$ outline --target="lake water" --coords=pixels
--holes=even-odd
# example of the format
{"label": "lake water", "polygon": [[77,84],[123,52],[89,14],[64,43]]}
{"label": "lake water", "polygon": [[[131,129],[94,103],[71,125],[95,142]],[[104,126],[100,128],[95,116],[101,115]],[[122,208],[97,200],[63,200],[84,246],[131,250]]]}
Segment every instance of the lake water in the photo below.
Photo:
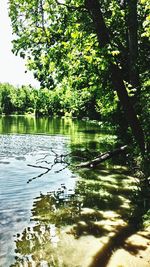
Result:
{"label": "lake water", "polygon": [[[57,266],[55,265],[46,265],[43,260],[39,263],[35,264],[25,264],[16,262],[14,263],[17,258],[16,239],[24,230],[34,227],[35,223],[31,218],[33,214],[32,209],[36,200],[42,196],[47,195],[50,191],[58,189],[61,184],[65,184],[66,188],[74,189],[77,180],[76,175],[72,172],[70,168],[66,168],[60,172],[56,172],[65,166],[59,163],[54,166],[51,171],[44,175],[29,182],[29,180],[39,175],[45,171],[45,169],[31,167],[27,164],[47,166],[47,163],[40,163],[45,160],[50,160],[50,165],[54,162],[55,154],[56,152],[58,155],[70,153],[72,147],[81,148],[95,149],[98,143],[102,151],[104,148],[104,138],[105,140],[105,148],[107,148],[107,144],[111,136],[103,133],[100,126],[84,121],[71,120],[70,118],[62,119],[39,118],[19,116],[0,117],[0,267],[15,266]],[[59,267],[64,266],[59,263]],[[116,139],[112,135],[112,139]]]}

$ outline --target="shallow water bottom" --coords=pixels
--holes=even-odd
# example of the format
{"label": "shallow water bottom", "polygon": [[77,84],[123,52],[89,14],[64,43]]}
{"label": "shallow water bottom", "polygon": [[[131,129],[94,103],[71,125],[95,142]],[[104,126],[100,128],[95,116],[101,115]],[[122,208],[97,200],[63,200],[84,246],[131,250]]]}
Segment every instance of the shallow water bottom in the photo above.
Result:
{"label": "shallow water bottom", "polygon": [[[150,229],[138,232],[129,226],[114,213],[112,212],[102,213],[105,218],[104,222],[97,221],[96,225],[104,228],[108,230],[107,234],[102,234],[100,238],[86,233],[87,226],[83,220],[72,226],[67,226],[60,228],[55,227],[55,225],[43,226],[45,225],[37,225],[32,228],[26,229],[17,241],[18,252],[21,252],[13,266],[40,266],[47,267],[45,266],[72,267],[96,267],[100,266],[115,267],[150,267]],[[82,214],[86,215],[93,214],[93,210],[83,209]]]}
{"label": "shallow water bottom", "polygon": [[[38,266],[69,267],[128,267],[132,266],[139,267],[146,267],[150,266],[150,229],[139,232],[133,225],[129,225],[127,221],[127,215],[130,211],[130,202],[128,198],[129,191],[128,188],[132,189],[134,178],[128,175],[126,168],[115,166],[115,169],[111,168],[107,168],[99,170],[90,171],[91,179],[86,179],[84,170],[84,179],[82,173],[77,185],[79,190],[78,201],[74,200],[70,203],[64,203],[58,202],[49,195],[41,195],[41,197],[37,198],[33,206],[32,213],[32,220],[36,224],[32,227],[25,228],[21,235],[16,239],[17,255],[16,261],[14,266]],[[96,174],[94,182],[92,178],[95,172]],[[109,193],[113,194],[111,199]]]}

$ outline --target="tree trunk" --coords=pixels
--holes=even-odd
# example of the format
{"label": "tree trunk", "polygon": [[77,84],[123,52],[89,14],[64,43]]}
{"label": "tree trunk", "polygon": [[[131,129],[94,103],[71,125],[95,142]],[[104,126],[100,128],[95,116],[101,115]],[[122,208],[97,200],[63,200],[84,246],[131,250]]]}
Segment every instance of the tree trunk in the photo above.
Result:
{"label": "tree trunk", "polygon": [[140,83],[138,65],[138,27],[137,8],[138,0],[121,0],[119,1],[120,7],[122,10],[123,8],[125,12],[126,30],[126,37],[128,54],[127,58],[128,62],[128,76],[127,78],[132,87],[137,89],[137,94],[138,94],[140,87]]}
{"label": "tree trunk", "polygon": [[[117,63],[110,63],[110,70],[112,78],[112,82],[113,86],[117,93],[119,99],[124,111],[127,120],[132,130],[133,135],[136,141],[140,148],[142,153],[146,152],[145,151],[144,134],[139,121],[134,110],[133,106],[130,101],[123,79],[123,77],[122,72]],[[103,18],[99,2],[98,0],[85,0],[85,4],[92,18],[95,27],[95,31],[96,31],[99,43],[99,45],[102,49],[106,45],[111,43],[107,28]]]}
{"label": "tree trunk", "polygon": [[137,12],[137,0],[126,0],[127,4],[126,9],[127,9],[127,13],[126,17],[127,21],[128,41],[129,57],[129,80],[133,88],[135,88],[139,90],[139,76],[137,63],[138,57],[138,40],[137,33],[138,29]]}

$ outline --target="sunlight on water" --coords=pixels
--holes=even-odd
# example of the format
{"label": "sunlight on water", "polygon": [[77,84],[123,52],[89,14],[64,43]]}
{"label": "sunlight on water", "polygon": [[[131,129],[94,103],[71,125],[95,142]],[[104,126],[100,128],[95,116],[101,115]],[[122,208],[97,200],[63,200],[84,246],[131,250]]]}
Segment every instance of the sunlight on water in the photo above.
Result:
{"label": "sunlight on water", "polygon": [[60,173],[55,173],[56,168],[60,168],[57,166],[49,173],[31,183],[26,183],[29,179],[37,175],[43,171],[42,169],[37,169],[27,166],[27,164],[35,164],[37,159],[41,158],[45,155],[51,153],[51,160],[54,161],[54,154],[50,151],[52,147],[59,154],[67,153],[68,149],[67,147],[69,138],[61,136],[28,135],[16,135],[0,135],[0,211],[0,266],[9,266],[13,259],[14,253],[13,236],[18,232],[22,231],[24,227],[30,224],[30,212],[33,203],[33,199],[42,193],[46,193],[51,190],[57,189],[61,183],[66,183],[69,187],[73,187],[75,179],[71,179],[71,172],[67,169],[66,169]]}
{"label": "sunlight on water", "polygon": [[[107,266],[113,251],[120,247],[121,243],[136,231],[128,226],[128,219],[131,212],[130,205],[129,196],[132,192],[134,179],[129,174],[127,167],[119,165],[119,161],[114,166],[110,163],[102,165],[94,169],[81,169],[73,168],[73,164],[75,164],[99,153],[112,149],[116,141],[116,136],[102,129],[99,125],[93,124],[83,121],[74,121],[68,118],[62,119],[23,117],[24,116],[14,116],[9,117],[0,117],[0,237],[0,267],[42,266],[61,267],[92,267]],[[56,155],[71,153],[68,160],[69,165],[61,164],[59,159],[50,171],[41,176],[46,170],[42,168],[36,168],[35,166],[49,167],[53,165]],[[132,246],[128,243],[126,247],[131,250]],[[100,261],[102,265],[98,265]]]}

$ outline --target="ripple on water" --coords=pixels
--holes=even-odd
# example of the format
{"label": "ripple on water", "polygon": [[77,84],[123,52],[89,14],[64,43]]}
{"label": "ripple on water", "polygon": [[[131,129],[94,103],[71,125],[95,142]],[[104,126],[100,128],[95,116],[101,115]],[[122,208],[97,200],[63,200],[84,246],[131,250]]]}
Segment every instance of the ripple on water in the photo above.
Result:
{"label": "ripple on water", "polygon": [[27,184],[27,181],[31,178],[36,176],[41,173],[41,170],[27,166],[27,164],[36,164],[37,160],[41,159],[46,155],[50,154],[50,161],[54,161],[55,154],[51,152],[51,147],[57,154],[63,154],[67,153],[67,145],[70,138],[62,136],[30,135],[19,135],[15,134],[11,135],[0,135],[0,248],[0,261],[4,267],[10,266],[14,258],[14,237],[17,233],[21,233],[24,228],[30,224],[31,209],[33,204],[34,198],[38,197],[42,193],[46,193],[49,191],[57,189],[60,184],[65,182],[69,184],[69,187],[75,183],[74,179],[71,179],[71,172],[67,169],[60,173],[54,173],[54,170],[48,174]]}

